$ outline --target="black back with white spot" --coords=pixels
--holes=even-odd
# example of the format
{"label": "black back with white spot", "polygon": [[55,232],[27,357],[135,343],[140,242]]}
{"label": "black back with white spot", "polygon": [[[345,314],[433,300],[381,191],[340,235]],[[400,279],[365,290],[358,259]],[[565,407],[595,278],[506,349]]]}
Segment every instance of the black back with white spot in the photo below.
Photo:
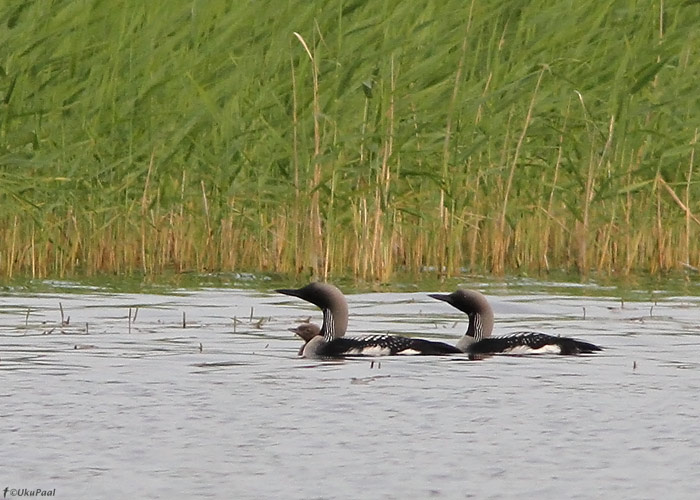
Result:
{"label": "black back with white spot", "polygon": [[566,355],[571,355],[583,353],[592,353],[603,349],[593,344],[567,337],[561,337],[535,332],[519,332],[510,335],[486,338],[474,343],[469,346],[468,351],[471,354],[481,354],[506,353],[514,349],[525,347],[535,350],[541,349],[549,345],[557,346],[560,350],[559,354]]}
{"label": "black back with white spot", "polygon": [[400,336],[386,335],[372,335],[370,336],[337,338],[326,344],[321,352],[321,356],[340,357],[348,355],[357,356],[377,354],[376,349],[385,349],[389,351],[383,355],[395,355],[410,351],[416,351],[410,354],[425,355],[439,355],[461,353],[456,347],[442,342],[431,341]]}

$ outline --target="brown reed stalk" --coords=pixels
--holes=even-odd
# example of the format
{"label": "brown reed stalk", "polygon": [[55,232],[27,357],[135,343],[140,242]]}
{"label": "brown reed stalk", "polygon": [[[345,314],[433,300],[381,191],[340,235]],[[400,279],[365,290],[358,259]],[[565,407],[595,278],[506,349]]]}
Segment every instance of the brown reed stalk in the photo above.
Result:
{"label": "brown reed stalk", "polygon": [[[438,252],[437,264],[439,273],[448,267],[450,258],[448,241],[451,233],[450,219],[445,201],[445,189],[444,184],[448,183],[448,174],[450,162],[450,146],[456,103],[458,98],[466,56],[468,43],[468,39],[467,35],[469,31],[471,22],[471,9],[469,19],[462,42],[460,52],[460,56],[455,73],[454,81],[449,105],[447,109],[447,114],[443,144],[442,178],[443,184],[440,189],[439,212],[439,218],[441,223],[440,230],[440,239],[441,243]],[[472,0],[471,7],[472,9],[474,4]]]}
{"label": "brown reed stalk", "polygon": [[[332,256],[331,249],[334,245],[334,238],[325,238],[325,248],[323,264],[323,279],[327,281],[331,267],[331,262]],[[336,173],[334,170],[331,177],[331,186],[330,197],[328,205],[327,223],[332,226],[333,216],[333,210],[335,198],[336,178]]]}
{"label": "brown reed stalk", "polygon": [[[491,271],[495,274],[502,274],[502,255],[506,252],[507,240],[506,236],[500,229],[499,224],[499,220],[487,215],[488,219],[488,228],[483,236],[483,240],[491,249],[490,254],[490,263]],[[508,145],[511,141],[512,123],[514,113],[514,109],[511,105],[508,115],[499,164],[504,166],[508,161]],[[503,184],[503,179],[500,175],[496,180],[496,185],[494,192],[505,193],[505,187]],[[487,214],[492,212],[487,201],[485,206],[487,211],[483,212]]]}
{"label": "brown reed stalk", "polygon": [[[466,34],[462,41],[460,57],[455,73],[454,81],[447,116],[445,127],[445,134],[443,144],[442,178],[446,183],[448,176],[448,171],[450,160],[450,140],[451,140],[455,106],[458,97],[467,48],[467,43],[468,39]],[[444,225],[444,213],[445,191],[442,187],[440,193],[440,218]]]}
{"label": "brown reed stalk", "polygon": [[[383,215],[389,209],[390,197],[391,171],[390,160],[393,154],[394,134],[395,120],[394,122],[395,108],[395,100],[397,73],[395,66],[395,58],[393,53],[390,60],[390,85],[389,106],[387,110],[387,129],[384,144],[382,159],[382,171],[383,195],[380,201],[381,204],[377,213]],[[389,255],[391,252],[391,234],[388,240],[388,243],[383,237],[380,241],[381,245],[379,248],[379,259],[380,265],[379,276],[386,278],[390,272]],[[387,232],[383,222],[385,220],[382,216],[382,236]]]}
{"label": "brown reed stalk", "polygon": [[151,175],[154,163],[155,151],[152,151],[145,181],[141,202],[141,259],[142,269],[144,274],[148,273],[146,245],[147,240],[146,229],[146,216],[147,208],[150,202],[148,195]]}
{"label": "brown reed stalk", "polygon": [[665,189],[669,194],[677,205],[685,212],[686,218],[690,219],[694,221],[700,226],[700,219],[692,213],[687,204],[683,203],[680,198],[675,192],[661,176],[660,173],[657,173],[657,180]]}
{"label": "brown reed stalk", "polygon": [[595,180],[596,173],[601,169],[605,160],[607,152],[612,142],[614,129],[615,118],[612,114],[609,124],[608,136],[606,142],[597,162],[596,162],[593,150],[591,154],[586,182],[583,217],[581,230],[579,234],[579,243],[578,248],[579,256],[578,260],[579,270],[583,276],[586,276],[588,271],[588,236],[590,217],[590,206],[594,196]]}
{"label": "brown reed stalk", "polygon": [[[290,54],[290,58],[292,89],[292,142],[292,157],[294,181],[294,197],[295,201],[292,216],[294,221],[300,221],[302,217],[299,162],[299,138],[298,99],[298,95],[293,55]],[[302,246],[301,237],[298,224],[292,224],[292,242],[294,246],[295,262],[299,263],[303,261],[302,254]]]}
{"label": "brown reed stalk", "polygon": [[294,177],[294,186],[295,198],[298,202],[300,196],[299,171],[299,158],[298,129],[299,125],[298,116],[298,103],[296,79],[293,55],[290,54],[291,79],[292,87],[292,161]]}
{"label": "brown reed stalk", "polygon": [[597,270],[601,271],[605,266],[610,270],[612,259],[610,252],[610,246],[611,238],[615,224],[615,205],[612,207],[610,221],[601,228],[602,234],[602,245],[599,246],[599,256]]}
{"label": "brown reed stalk", "polygon": [[17,257],[16,256],[17,233],[18,227],[18,217],[16,214],[14,217],[10,251],[8,257],[8,278],[12,279],[14,275],[14,264]]}
{"label": "brown reed stalk", "polygon": [[369,272],[371,276],[376,276],[378,266],[381,264],[378,258],[380,254],[380,243],[382,238],[383,228],[380,223],[381,210],[381,206],[379,188],[379,184],[375,188],[374,210],[372,240],[370,253],[371,257],[369,263]]}
{"label": "brown reed stalk", "polygon": [[32,224],[31,245],[31,260],[32,278],[35,279],[38,277],[37,272],[36,241],[35,224]]}
{"label": "brown reed stalk", "polygon": [[[83,265],[80,255],[83,244],[83,237],[75,213],[71,213],[70,221],[72,224],[74,234],[69,241],[70,246],[69,259],[69,264],[70,272],[75,272],[76,263],[80,262]],[[63,278],[65,275],[62,275]]]}
{"label": "brown reed stalk", "polygon": [[382,160],[382,181],[384,185],[383,204],[386,208],[389,202],[391,171],[389,161],[393,153],[394,129],[395,98],[396,86],[395,61],[392,53],[390,64],[390,87],[389,106],[387,112],[387,130],[384,144]]}
{"label": "brown reed stalk", "polygon": [[[489,72],[484,88],[481,95],[482,99],[487,95],[489,87],[493,77],[493,72]],[[474,122],[476,126],[480,123],[482,116],[483,107],[483,103],[480,103],[477,109]]]}
{"label": "brown reed stalk", "polygon": [[206,249],[210,248],[213,235],[210,216],[209,205],[207,196],[206,187],[204,180],[201,180],[200,183],[202,192],[203,208],[205,217],[206,227],[206,233],[207,235],[204,247]]}
{"label": "brown reed stalk", "polygon": [[[690,194],[691,180],[694,166],[695,146],[697,144],[698,134],[698,130],[696,127],[693,139],[691,142],[691,148],[685,192],[685,208],[690,207]],[[691,214],[689,209],[686,209],[685,214],[685,262],[687,265],[691,265],[690,258],[690,226]]]}
{"label": "brown reed stalk", "polygon": [[[479,248],[479,242],[483,229],[481,223],[485,221],[485,216],[479,215],[477,207],[478,207],[480,200],[479,195],[482,176],[477,174],[474,181],[473,196],[474,213],[470,214],[470,217],[476,221],[472,224],[469,239],[469,266],[473,269],[476,265],[477,251]],[[466,212],[464,216],[466,218]]]}
{"label": "brown reed stalk", "polygon": [[316,59],[312,53],[303,37],[299,33],[294,32],[295,37],[299,40],[311,61],[313,86],[313,102],[312,106],[314,129],[314,148],[313,163],[314,167],[312,183],[310,187],[311,197],[311,202],[309,216],[309,235],[311,239],[311,265],[315,273],[318,272],[320,260],[323,252],[322,241],[323,238],[320,211],[319,188],[321,177],[320,150],[321,134],[320,128],[319,73]]}
{"label": "brown reed stalk", "polygon": [[657,181],[655,189],[656,213],[656,224],[655,228],[656,238],[656,248],[657,258],[656,263],[657,267],[651,272],[656,272],[659,270],[663,269],[664,240],[663,237],[663,223],[661,205],[661,195],[659,187],[659,184],[663,183],[665,184],[658,171],[657,172]]}
{"label": "brown reed stalk", "polygon": [[360,202],[360,208],[361,232],[362,236],[361,240],[362,244],[360,249],[362,257],[361,266],[361,272],[360,276],[364,279],[366,279],[369,271],[371,258],[370,251],[369,216],[367,198],[363,197]]}
{"label": "brown reed stalk", "polygon": [[[537,81],[529,105],[522,131],[517,142],[510,168],[502,203],[502,208],[498,224],[499,234],[505,236],[506,217],[509,198],[516,166],[518,162],[522,145],[527,135],[527,131],[532,119],[534,107],[541,82],[547,67],[542,67],[539,73]],[[496,260],[495,265],[494,272],[498,274],[503,274],[505,266],[504,264],[506,245],[502,244],[497,255],[495,256]]]}
{"label": "brown reed stalk", "polygon": [[562,127],[562,131],[559,137],[559,145],[552,180],[552,186],[549,195],[546,211],[546,221],[542,239],[544,243],[544,250],[541,257],[545,268],[548,272],[550,270],[548,257],[549,249],[549,241],[551,229],[551,219],[555,219],[552,213],[555,193],[557,187],[558,177],[563,155],[564,137],[571,108],[571,99],[569,99]]}
{"label": "brown reed stalk", "polygon": [[[631,240],[630,221],[632,210],[632,195],[630,190],[627,190],[625,197],[625,209],[624,213],[625,231],[625,236],[624,240],[625,244],[626,262],[624,274],[629,274],[629,270],[631,269],[631,263],[630,259],[631,253]],[[633,151],[630,154],[630,160],[627,167],[627,186],[632,186],[632,179]]]}

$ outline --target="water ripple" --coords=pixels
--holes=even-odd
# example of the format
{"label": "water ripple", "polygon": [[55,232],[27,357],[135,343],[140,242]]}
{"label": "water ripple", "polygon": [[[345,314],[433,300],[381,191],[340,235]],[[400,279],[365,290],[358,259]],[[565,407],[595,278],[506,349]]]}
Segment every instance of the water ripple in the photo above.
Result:
{"label": "water ripple", "polygon": [[[321,320],[315,308],[258,292],[213,289],[174,295],[89,293],[3,296],[0,305],[0,387],[3,479],[12,488],[39,484],[56,489],[59,497],[133,497],[346,498],[364,495],[374,498],[598,498],[603,496],[645,498],[693,498],[700,475],[700,407],[696,395],[700,387],[700,323],[698,298],[671,297],[656,301],[620,303],[617,299],[545,294],[492,296],[499,333],[527,329],[574,336],[601,344],[607,349],[598,355],[573,358],[550,356],[503,356],[473,362],[464,357],[356,359],[336,361],[303,360],[296,356],[300,343],[285,328],[303,319]],[[350,295],[351,333],[400,333],[453,342],[466,330],[466,318],[419,293]],[[596,480],[580,481],[586,474]]]}

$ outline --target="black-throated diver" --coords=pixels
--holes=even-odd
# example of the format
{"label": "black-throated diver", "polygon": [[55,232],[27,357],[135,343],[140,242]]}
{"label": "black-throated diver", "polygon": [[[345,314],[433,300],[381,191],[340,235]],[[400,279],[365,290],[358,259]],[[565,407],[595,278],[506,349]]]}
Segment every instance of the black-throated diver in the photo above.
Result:
{"label": "black-throated diver", "polygon": [[277,292],[288,295],[298,297],[315,305],[323,311],[323,323],[319,335],[311,337],[303,347],[301,352],[304,357],[320,358],[327,357],[405,355],[440,355],[460,353],[457,347],[441,342],[391,335],[373,335],[357,337],[344,337],[347,328],[348,318],[348,310],[345,298],[338,288],[326,283],[313,283],[298,289],[278,289]]}
{"label": "black-throated diver", "polygon": [[459,289],[450,294],[429,294],[430,297],[446,302],[454,307],[467,314],[469,321],[468,328],[464,336],[457,342],[456,347],[461,351],[473,356],[480,356],[494,354],[537,354],[548,353],[566,355],[574,355],[584,353],[592,353],[603,350],[599,346],[572,338],[556,336],[535,332],[519,332],[507,335],[491,337],[494,324],[494,316],[493,311],[485,296],[477,291]]}

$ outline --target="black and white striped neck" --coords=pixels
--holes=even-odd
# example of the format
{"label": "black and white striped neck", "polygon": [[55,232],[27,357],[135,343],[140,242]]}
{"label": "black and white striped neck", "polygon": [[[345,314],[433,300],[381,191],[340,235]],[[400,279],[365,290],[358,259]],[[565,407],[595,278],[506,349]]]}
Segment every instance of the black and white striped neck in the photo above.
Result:
{"label": "black and white striped neck", "polygon": [[485,333],[484,323],[482,319],[481,314],[475,312],[468,315],[469,321],[468,328],[466,334],[467,335],[473,338],[476,343],[492,333],[491,332]]}
{"label": "black and white striped neck", "polygon": [[332,341],[336,336],[336,331],[335,320],[332,313],[331,309],[323,309],[323,321],[321,329],[321,334],[326,342]]}

